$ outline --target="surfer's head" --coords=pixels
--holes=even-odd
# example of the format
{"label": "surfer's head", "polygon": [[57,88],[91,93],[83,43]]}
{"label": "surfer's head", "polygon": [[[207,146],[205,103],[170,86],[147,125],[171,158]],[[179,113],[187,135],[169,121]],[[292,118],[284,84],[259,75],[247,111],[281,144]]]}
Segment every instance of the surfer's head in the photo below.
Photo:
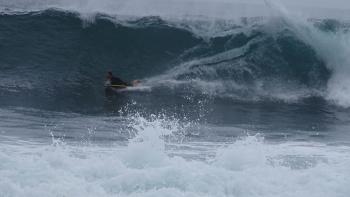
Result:
{"label": "surfer's head", "polygon": [[113,76],[112,72],[110,70],[107,74],[107,79],[111,79]]}

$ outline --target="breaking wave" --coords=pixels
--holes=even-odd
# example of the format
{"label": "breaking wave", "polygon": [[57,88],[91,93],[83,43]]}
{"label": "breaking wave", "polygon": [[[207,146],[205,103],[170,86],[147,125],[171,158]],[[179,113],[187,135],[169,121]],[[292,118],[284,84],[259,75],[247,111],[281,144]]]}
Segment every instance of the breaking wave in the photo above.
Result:
{"label": "breaking wave", "polygon": [[150,86],[153,92],[173,92],[178,95],[199,95],[233,100],[298,102],[311,98],[319,98],[344,107],[350,106],[349,71],[349,40],[348,25],[344,22],[328,19],[319,20],[315,19],[303,20],[290,18],[286,16],[272,17],[245,17],[233,20],[181,19],[160,18],[155,16],[145,17],[130,17],[95,14],[90,18],[74,12],[50,9],[44,11],[12,13],[8,11],[0,14],[0,23],[2,27],[0,31],[0,84],[1,105],[15,105],[35,107],[70,109],[97,106],[105,99],[102,86],[105,72],[111,70],[124,79],[143,79],[145,85]]}

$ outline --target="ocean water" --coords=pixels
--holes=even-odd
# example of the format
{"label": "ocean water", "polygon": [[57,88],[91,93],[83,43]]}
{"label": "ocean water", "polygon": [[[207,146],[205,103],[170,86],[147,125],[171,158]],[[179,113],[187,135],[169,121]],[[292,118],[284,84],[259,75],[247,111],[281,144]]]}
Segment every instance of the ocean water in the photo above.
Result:
{"label": "ocean water", "polygon": [[[107,1],[83,3],[79,1],[39,1],[0,1],[0,197],[75,196],[144,196],[277,197],[346,197],[350,195],[350,67],[350,43],[349,23],[346,19],[306,18],[295,15],[272,3],[265,3],[267,15],[235,16],[227,15],[221,18],[205,9],[185,16],[174,15],[176,8],[183,10],[178,3],[168,16],[163,3],[150,10],[140,1],[124,4]],[[126,80],[141,79],[141,87],[132,90],[106,96],[104,86],[106,70]]]}

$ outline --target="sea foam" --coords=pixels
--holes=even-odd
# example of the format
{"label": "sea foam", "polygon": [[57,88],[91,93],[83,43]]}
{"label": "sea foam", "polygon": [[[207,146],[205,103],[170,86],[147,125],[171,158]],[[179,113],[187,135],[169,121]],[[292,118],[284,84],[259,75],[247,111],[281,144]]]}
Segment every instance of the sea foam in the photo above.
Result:
{"label": "sea foam", "polygon": [[184,158],[179,155],[170,157],[172,149],[166,149],[167,136],[176,135],[182,128],[175,122],[158,118],[148,119],[138,117],[133,119],[130,129],[137,134],[130,140],[127,146],[112,145],[108,146],[86,145],[82,146],[72,145],[62,142],[49,145],[26,142],[19,144],[12,144],[11,140],[0,145],[0,176],[0,196],[148,196],[272,196],[283,196],[298,197],[302,196],[333,197],[347,197],[350,191],[348,185],[350,181],[350,152],[349,147],[337,146],[329,146],[325,144],[308,142],[289,142],[273,144],[267,142],[259,135],[240,138],[227,145],[221,145],[215,151],[214,156],[201,160]]}

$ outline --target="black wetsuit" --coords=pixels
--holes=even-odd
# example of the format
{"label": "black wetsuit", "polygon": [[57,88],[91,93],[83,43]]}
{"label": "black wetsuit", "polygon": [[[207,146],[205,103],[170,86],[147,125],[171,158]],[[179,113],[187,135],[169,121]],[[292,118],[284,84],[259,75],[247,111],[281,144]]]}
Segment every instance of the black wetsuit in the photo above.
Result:
{"label": "black wetsuit", "polygon": [[126,82],[125,82],[119,78],[117,77],[112,77],[111,80],[111,85],[123,85],[128,86],[131,84],[129,84]]}
{"label": "black wetsuit", "polygon": [[[117,87],[108,87],[108,85],[105,89],[105,92],[106,96],[111,96],[116,95],[116,92],[112,90],[115,89],[122,89],[127,87],[125,86],[130,86],[130,84],[126,82],[125,82],[119,78],[117,77],[112,77],[110,80],[110,85],[114,85]],[[120,85],[119,87],[117,86]]]}

